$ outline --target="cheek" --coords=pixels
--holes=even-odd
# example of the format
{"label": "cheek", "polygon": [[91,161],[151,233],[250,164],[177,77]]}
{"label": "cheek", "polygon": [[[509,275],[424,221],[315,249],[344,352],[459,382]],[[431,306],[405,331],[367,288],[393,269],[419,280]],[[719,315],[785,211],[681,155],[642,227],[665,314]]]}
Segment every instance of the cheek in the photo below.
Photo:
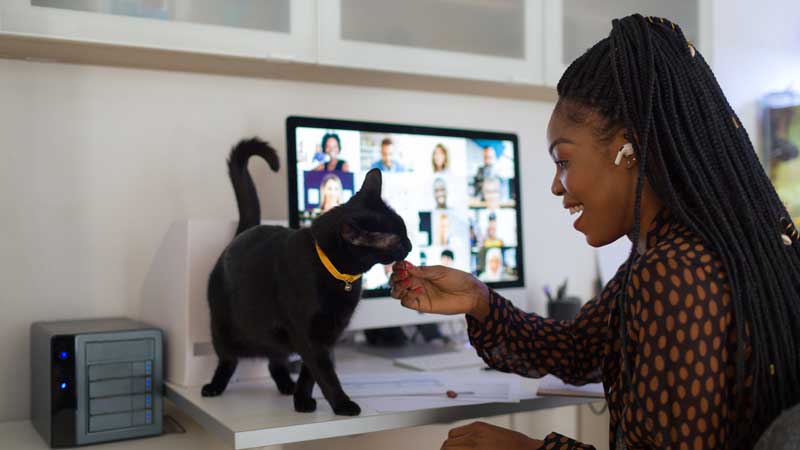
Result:
{"label": "cheek", "polygon": [[566,191],[576,197],[580,201],[585,203],[587,199],[592,193],[597,180],[594,172],[581,167],[575,167],[562,172],[559,178]]}

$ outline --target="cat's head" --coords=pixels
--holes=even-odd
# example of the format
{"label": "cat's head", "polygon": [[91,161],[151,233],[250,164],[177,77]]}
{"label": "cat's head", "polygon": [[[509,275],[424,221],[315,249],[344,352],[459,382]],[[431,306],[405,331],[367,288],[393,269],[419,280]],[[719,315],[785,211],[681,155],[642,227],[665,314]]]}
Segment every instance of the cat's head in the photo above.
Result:
{"label": "cat's head", "polygon": [[411,244],[408,238],[405,224],[401,217],[381,199],[382,179],[380,170],[374,169],[368,172],[360,190],[347,202],[330,210],[316,219],[311,226],[312,233],[317,240],[328,240],[326,247],[333,250],[336,261],[345,270],[363,273],[377,263],[386,264],[403,260],[411,250]]}

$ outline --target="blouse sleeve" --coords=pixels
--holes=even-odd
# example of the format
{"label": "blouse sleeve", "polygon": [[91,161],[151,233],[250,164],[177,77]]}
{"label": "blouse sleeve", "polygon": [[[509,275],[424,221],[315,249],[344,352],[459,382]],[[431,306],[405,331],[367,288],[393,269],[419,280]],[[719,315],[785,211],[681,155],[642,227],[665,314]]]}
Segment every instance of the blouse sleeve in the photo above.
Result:
{"label": "blouse sleeve", "polygon": [[614,279],[601,295],[584,305],[574,320],[563,321],[543,318],[533,313],[526,313],[518,309],[509,301],[491,290],[489,313],[483,322],[467,314],[469,338],[478,355],[491,367],[504,372],[512,372],[528,377],[537,378],[549,373],[561,378],[566,383],[580,385],[600,381],[600,370],[607,329],[609,300],[618,286],[618,280]]}
{"label": "blouse sleeve", "polygon": [[554,432],[548,434],[544,440],[541,449],[550,450],[595,450],[595,447],[587,444],[583,444],[572,439]]}
{"label": "blouse sleeve", "polygon": [[697,259],[660,257],[646,263],[641,271],[634,273],[629,291],[632,295],[627,355],[631,355],[631,377],[622,396],[623,411],[621,419],[627,448],[681,448],[706,449],[727,447],[724,423],[728,421],[725,397],[727,392],[725,368],[735,356],[735,340],[729,288],[720,265],[711,263],[707,255]]}

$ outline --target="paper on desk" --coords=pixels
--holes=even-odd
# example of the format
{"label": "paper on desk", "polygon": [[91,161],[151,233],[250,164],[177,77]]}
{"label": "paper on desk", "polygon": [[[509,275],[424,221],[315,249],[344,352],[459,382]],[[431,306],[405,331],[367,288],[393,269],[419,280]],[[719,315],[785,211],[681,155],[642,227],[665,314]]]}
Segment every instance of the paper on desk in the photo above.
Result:
{"label": "paper on desk", "polygon": [[604,392],[602,383],[594,383],[581,386],[570,385],[565,383],[560,379],[552,375],[546,375],[539,380],[537,395],[555,395],[581,397],[604,398]]}
{"label": "paper on desk", "polygon": [[[453,405],[498,402],[518,402],[520,397],[519,380],[514,378],[493,379],[489,377],[439,373],[410,373],[406,374],[373,374],[343,375],[340,380],[344,391],[353,399],[362,399],[379,411],[401,411]],[[445,396],[448,389],[461,393],[457,398],[452,399]],[[315,386],[313,394],[315,398],[323,398],[318,386]]]}
{"label": "paper on desk", "polygon": [[442,395],[437,397],[433,396],[417,397],[419,396],[391,397],[374,397],[359,399],[355,399],[358,403],[367,408],[383,413],[413,411],[418,410],[470,405],[488,403],[494,402],[482,399],[468,399],[460,397],[453,399],[448,398]]}

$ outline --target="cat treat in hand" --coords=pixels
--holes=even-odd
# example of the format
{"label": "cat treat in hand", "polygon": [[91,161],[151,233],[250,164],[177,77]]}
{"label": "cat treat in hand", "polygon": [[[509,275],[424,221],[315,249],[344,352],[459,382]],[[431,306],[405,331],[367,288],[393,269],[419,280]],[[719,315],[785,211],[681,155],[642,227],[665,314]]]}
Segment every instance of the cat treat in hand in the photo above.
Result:
{"label": "cat treat in hand", "polygon": [[[253,155],[263,157],[274,172],[280,167],[277,152],[265,142],[255,138],[241,141],[232,149],[228,162],[228,169],[239,211],[239,223],[235,237],[222,253],[209,277],[208,292],[213,346],[219,361],[211,382],[202,388],[202,396],[217,396],[224,392],[240,358],[265,357],[269,359],[269,371],[280,393],[294,396],[294,409],[300,413],[316,410],[316,402],[312,397],[312,388],[316,382],[335,413],[342,415],[359,415],[360,407],[343,391],[330,356],[331,349],[348,324],[361,295],[361,275],[377,264],[388,264],[405,259],[411,248],[404,222],[381,198],[382,179],[380,170],[375,169],[368,172],[361,188],[349,201],[328,211],[315,219],[310,228],[300,229],[260,225],[260,208],[255,186],[247,170],[247,160]],[[296,382],[292,380],[288,367],[288,357],[295,352],[302,358],[301,372]]]}

